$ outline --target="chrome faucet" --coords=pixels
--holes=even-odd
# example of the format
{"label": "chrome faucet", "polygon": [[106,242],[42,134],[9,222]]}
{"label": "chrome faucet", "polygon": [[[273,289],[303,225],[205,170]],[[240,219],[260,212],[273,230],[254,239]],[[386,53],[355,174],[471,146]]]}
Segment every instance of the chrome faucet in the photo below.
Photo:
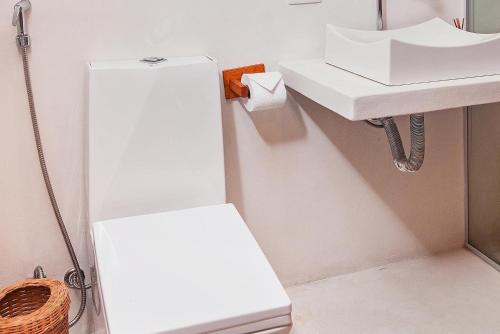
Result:
{"label": "chrome faucet", "polygon": [[378,0],[378,17],[377,26],[377,30],[385,30],[384,17],[384,11],[383,4],[383,0]]}
{"label": "chrome faucet", "polygon": [[27,32],[26,14],[31,8],[31,2],[28,0],[20,0],[14,7],[14,12],[12,21],[12,25],[17,27],[17,37],[16,35],[17,44],[19,48],[28,48],[30,45],[30,38]]}

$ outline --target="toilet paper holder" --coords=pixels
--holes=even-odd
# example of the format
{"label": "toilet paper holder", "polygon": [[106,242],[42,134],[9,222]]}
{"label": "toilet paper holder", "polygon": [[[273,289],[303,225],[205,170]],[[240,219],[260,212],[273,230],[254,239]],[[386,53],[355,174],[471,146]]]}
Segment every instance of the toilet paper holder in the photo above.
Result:
{"label": "toilet paper holder", "polygon": [[240,98],[241,97],[246,98],[250,98],[250,91],[248,87],[244,84],[241,81],[243,74],[264,73],[265,71],[265,64],[256,64],[253,65],[242,67],[225,70],[223,72],[223,79],[225,94],[226,99]]}

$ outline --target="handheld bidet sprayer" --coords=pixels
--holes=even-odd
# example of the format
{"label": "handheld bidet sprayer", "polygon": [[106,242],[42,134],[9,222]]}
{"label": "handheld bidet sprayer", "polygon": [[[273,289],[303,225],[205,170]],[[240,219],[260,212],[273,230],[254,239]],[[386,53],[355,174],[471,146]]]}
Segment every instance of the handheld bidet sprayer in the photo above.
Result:
{"label": "handheld bidet sprayer", "polygon": [[31,2],[28,0],[20,0],[14,7],[14,12],[12,21],[12,25],[17,27],[17,34],[16,38],[18,47],[23,49],[30,47],[30,37],[27,32],[27,24],[26,17],[27,13],[31,8]]}

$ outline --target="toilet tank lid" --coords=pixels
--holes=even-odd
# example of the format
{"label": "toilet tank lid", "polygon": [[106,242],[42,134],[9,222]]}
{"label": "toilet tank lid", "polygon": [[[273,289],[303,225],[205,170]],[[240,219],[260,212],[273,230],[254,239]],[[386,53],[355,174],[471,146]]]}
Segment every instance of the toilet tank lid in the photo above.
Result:
{"label": "toilet tank lid", "polygon": [[90,69],[95,70],[124,69],[146,69],[148,68],[155,69],[167,67],[171,67],[204,63],[208,63],[215,62],[215,59],[209,56],[194,56],[190,57],[175,57],[161,58],[165,60],[163,61],[155,63],[146,62],[141,59],[102,61],[93,61],[89,62]]}
{"label": "toilet tank lid", "polygon": [[287,315],[291,312],[290,300],[256,241],[233,205],[221,205],[102,221],[92,224],[97,269],[107,326],[110,333],[177,333],[205,333]]}

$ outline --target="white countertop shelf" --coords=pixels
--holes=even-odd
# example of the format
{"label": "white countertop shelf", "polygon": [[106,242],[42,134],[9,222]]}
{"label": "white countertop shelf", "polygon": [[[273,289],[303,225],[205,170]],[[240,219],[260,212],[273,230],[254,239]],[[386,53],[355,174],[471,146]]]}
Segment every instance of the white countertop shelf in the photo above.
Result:
{"label": "white countertop shelf", "polygon": [[398,86],[387,86],[365,78],[325,63],[321,58],[312,60],[288,61],[280,63],[280,68],[287,86],[325,107],[352,121],[356,121],[384,117],[403,115],[455,108],[473,105],[500,102],[500,75],[487,76]]}

